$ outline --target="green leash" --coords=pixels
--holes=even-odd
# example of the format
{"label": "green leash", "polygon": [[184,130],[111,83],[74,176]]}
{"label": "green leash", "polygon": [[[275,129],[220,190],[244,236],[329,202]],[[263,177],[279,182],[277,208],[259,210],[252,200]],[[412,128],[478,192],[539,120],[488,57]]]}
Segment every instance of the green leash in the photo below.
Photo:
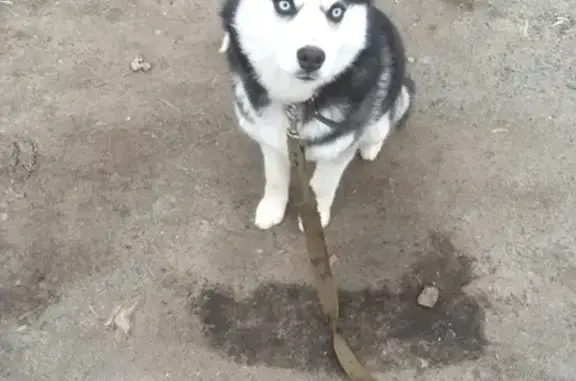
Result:
{"label": "green leash", "polygon": [[301,108],[295,105],[291,105],[286,108],[286,113],[290,122],[288,133],[288,147],[291,165],[295,169],[297,190],[296,204],[305,234],[306,245],[315,280],[316,289],[324,314],[333,336],[333,347],[340,364],[346,373],[352,381],[377,381],[374,377],[369,373],[358,359],[339,330],[339,311],[338,290],[331,269],[327,245],[318,210],[316,197],[310,185],[310,180],[306,171],[305,148],[299,137],[299,131]]}

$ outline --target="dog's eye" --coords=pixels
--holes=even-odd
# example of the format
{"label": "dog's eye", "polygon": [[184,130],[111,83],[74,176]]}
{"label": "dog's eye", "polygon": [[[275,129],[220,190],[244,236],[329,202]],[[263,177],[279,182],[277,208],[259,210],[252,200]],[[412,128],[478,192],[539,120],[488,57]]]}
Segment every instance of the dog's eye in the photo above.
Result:
{"label": "dog's eye", "polygon": [[327,12],[327,16],[331,21],[336,22],[340,22],[343,17],[346,9],[345,6],[339,3],[335,3]]}
{"label": "dog's eye", "polygon": [[296,8],[292,0],[280,0],[278,1],[274,1],[274,3],[276,10],[278,14],[287,16],[296,14]]}

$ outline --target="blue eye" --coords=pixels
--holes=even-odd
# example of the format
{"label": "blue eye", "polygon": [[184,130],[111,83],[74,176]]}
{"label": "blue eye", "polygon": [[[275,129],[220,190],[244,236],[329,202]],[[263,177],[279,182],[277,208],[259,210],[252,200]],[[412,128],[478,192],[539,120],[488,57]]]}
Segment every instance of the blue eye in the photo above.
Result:
{"label": "blue eye", "polygon": [[341,21],[344,15],[346,8],[342,4],[338,3],[336,3],[329,9],[327,13],[327,17],[333,22],[337,22]]}
{"label": "blue eye", "polygon": [[277,13],[284,16],[294,15],[296,12],[296,8],[292,0],[277,0],[275,1],[274,2],[275,8]]}

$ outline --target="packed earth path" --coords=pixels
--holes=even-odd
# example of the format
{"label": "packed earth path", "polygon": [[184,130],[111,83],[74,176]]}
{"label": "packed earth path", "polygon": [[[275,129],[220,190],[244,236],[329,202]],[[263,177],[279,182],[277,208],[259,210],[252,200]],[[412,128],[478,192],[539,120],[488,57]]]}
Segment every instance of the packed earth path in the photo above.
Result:
{"label": "packed earth path", "polygon": [[[226,63],[218,52],[223,34],[218,16],[219,2],[206,0],[50,1],[0,0],[0,379],[8,381],[152,381],[343,380],[343,376],[329,348],[329,333],[320,316],[302,236],[292,208],[282,224],[266,232],[253,226],[253,213],[262,193],[263,183],[259,148],[236,128]],[[576,59],[576,11],[572,0],[386,0],[377,3],[397,24],[405,40],[411,75],[419,88],[413,113],[404,129],[390,137],[376,162],[354,161],[344,176],[326,233],[334,256],[334,272],[340,285],[344,331],[363,362],[382,380],[576,381]],[[425,285],[438,290],[438,301],[427,308],[416,303]]]}

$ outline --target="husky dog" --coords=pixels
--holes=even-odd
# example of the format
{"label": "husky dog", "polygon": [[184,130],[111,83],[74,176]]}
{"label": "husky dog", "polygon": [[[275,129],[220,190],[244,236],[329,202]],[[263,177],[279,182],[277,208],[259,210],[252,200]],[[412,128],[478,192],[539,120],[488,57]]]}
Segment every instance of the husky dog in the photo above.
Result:
{"label": "husky dog", "polygon": [[226,33],[220,51],[226,55],[231,70],[235,113],[241,128],[260,145],[264,163],[265,183],[264,194],[256,209],[255,225],[264,230],[280,223],[284,217],[289,195],[290,165],[287,149],[287,129],[290,123],[284,109],[289,105],[301,105],[304,112],[299,132],[306,146],[306,159],[317,164],[310,184],[316,195],[323,228],[329,223],[332,203],[343,173],[358,151],[363,159],[371,161],[375,159],[391,130],[403,122],[408,113],[414,92],[414,84],[405,74],[405,52],[400,35],[390,19],[374,6],[371,0],[226,0],[220,13]]}

